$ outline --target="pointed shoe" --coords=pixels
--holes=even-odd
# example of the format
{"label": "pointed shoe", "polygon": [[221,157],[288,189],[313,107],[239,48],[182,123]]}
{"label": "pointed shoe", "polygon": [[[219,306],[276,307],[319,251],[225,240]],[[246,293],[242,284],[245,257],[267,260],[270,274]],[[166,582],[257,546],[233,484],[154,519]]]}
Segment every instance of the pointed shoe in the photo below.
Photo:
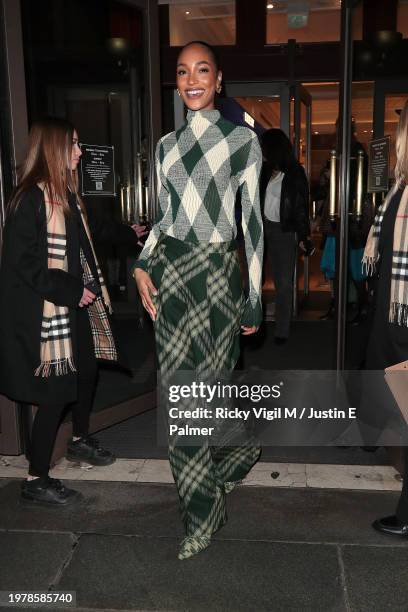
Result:
{"label": "pointed shoe", "polygon": [[211,541],[211,536],[188,536],[181,542],[178,557],[179,560],[183,560],[191,557],[195,555],[205,549],[210,545]]}

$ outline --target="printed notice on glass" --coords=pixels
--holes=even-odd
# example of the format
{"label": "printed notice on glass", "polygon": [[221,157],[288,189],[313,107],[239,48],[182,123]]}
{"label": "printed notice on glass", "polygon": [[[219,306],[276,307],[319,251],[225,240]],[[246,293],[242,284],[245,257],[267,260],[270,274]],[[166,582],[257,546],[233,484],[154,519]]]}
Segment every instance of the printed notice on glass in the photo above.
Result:
{"label": "printed notice on glass", "polygon": [[368,178],[368,192],[387,192],[389,188],[389,173],[390,151],[390,136],[386,136],[381,138],[373,140],[369,142],[369,155]]}
{"label": "printed notice on glass", "polygon": [[81,161],[81,192],[83,196],[91,195],[106,196],[116,196],[116,190],[114,166],[114,146],[106,146],[83,144],[79,144],[82,152]]}

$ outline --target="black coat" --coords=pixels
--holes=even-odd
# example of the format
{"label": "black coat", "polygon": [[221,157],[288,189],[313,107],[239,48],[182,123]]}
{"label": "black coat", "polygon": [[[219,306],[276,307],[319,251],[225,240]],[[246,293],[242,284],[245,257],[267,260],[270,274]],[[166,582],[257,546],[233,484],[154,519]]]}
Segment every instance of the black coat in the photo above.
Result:
{"label": "black coat", "polygon": [[[282,231],[287,232],[296,232],[299,241],[303,240],[310,235],[309,206],[309,187],[306,175],[303,167],[299,164],[294,164],[284,175],[282,183],[280,206],[280,223]],[[265,196],[267,187],[272,174],[271,170],[267,164],[264,164],[261,172],[260,189],[260,194],[262,210],[264,209]]]}
{"label": "black coat", "polygon": [[[8,214],[4,228],[2,252],[0,266],[0,392],[14,400],[35,404],[61,401],[65,404],[75,401],[77,394],[77,374],[71,373],[63,376],[35,377],[34,372],[40,363],[40,337],[44,300],[69,308],[69,313],[74,361],[77,353],[76,317],[79,302],[83,292],[82,271],[80,260],[79,224],[77,215],[66,216],[66,228],[68,272],[48,268],[46,211],[43,193],[37,186],[24,195],[16,211]],[[130,227],[116,223],[96,222],[89,219],[90,230],[95,239],[132,244],[137,248],[137,237]]]}

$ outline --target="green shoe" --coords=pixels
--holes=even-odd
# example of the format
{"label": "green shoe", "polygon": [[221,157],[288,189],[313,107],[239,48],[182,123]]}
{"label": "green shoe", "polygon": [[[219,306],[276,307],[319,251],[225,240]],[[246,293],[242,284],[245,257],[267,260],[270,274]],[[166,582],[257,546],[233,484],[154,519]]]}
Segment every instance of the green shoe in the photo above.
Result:
{"label": "green shoe", "polygon": [[195,555],[205,549],[210,545],[211,541],[210,536],[188,536],[181,542],[178,557],[179,560],[183,560],[191,557]]}

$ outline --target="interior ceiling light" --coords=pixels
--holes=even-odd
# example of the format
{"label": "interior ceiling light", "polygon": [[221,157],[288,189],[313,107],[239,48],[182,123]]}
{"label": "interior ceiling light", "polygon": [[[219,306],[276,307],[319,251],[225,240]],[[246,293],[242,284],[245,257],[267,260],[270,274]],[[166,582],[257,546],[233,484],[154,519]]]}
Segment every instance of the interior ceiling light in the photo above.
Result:
{"label": "interior ceiling light", "polygon": [[267,9],[273,9],[274,7],[275,6],[271,3],[268,3],[267,5]]}
{"label": "interior ceiling light", "polygon": [[185,11],[185,14],[188,15],[190,14],[190,11]]}

